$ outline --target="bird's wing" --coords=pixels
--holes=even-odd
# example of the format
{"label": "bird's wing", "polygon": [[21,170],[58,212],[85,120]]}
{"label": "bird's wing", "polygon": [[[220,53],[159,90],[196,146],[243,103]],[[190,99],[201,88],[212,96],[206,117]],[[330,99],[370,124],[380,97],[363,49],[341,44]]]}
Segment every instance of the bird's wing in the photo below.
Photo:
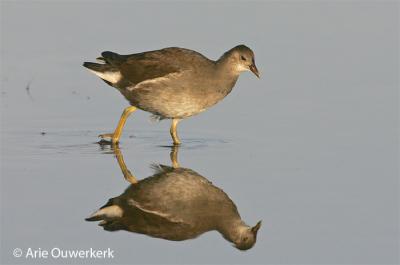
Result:
{"label": "bird's wing", "polygon": [[171,84],[175,84],[176,86],[174,87],[180,87],[176,85],[179,81],[181,77],[185,74],[191,70],[184,70],[186,71],[172,72],[170,73],[162,76],[150,79],[145,80],[138,83],[133,86],[128,87],[128,90],[133,91],[131,90],[150,91],[155,88],[155,87],[160,88],[171,86]]}
{"label": "bird's wing", "polygon": [[176,48],[168,48],[160,50],[147,52],[122,56],[124,59],[122,63],[118,67],[123,77],[132,84],[138,84],[142,82],[152,80],[170,75],[178,74],[182,71],[186,70],[192,66],[188,58],[192,57],[192,51]]}
{"label": "bird's wing", "polygon": [[149,209],[146,205],[132,199],[129,199],[128,202],[129,205],[143,212],[151,215],[152,216],[156,216],[159,218],[161,218],[167,220],[172,223],[184,223],[186,222],[182,219],[175,216],[173,216],[167,213],[161,212],[163,211]]}

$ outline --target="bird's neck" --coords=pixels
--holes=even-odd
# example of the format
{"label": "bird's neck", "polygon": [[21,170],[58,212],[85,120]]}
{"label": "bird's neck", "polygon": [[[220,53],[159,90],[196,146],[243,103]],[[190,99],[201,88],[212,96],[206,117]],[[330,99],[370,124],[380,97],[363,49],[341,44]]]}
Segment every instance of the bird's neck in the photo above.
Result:
{"label": "bird's neck", "polygon": [[239,77],[240,72],[236,70],[232,60],[232,58],[230,58],[229,54],[225,53],[222,57],[215,61],[215,68],[216,66],[214,73],[216,76],[216,80],[218,80],[219,85],[216,87],[219,87],[221,98],[223,98],[231,92]]}
{"label": "bird's neck", "polygon": [[249,226],[244,223],[240,218],[236,219],[237,218],[233,219],[227,220],[226,219],[218,226],[217,230],[222,234],[224,238],[231,242],[237,242],[243,232],[244,233],[248,228],[249,230]]}
{"label": "bird's neck", "polygon": [[233,80],[231,79],[237,80],[240,74],[240,72],[234,60],[230,51],[229,51],[225,53],[216,61],[215,62],[217,76],[218,74],[220,78],[228,79]]}

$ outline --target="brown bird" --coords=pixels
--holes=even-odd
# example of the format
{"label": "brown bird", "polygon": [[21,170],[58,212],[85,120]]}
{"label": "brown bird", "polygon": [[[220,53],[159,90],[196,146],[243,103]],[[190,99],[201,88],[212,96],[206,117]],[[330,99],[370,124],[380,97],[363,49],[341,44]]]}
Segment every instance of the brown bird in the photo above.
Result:
{"label": "brown bird", "polygon": [[85,62],[83,65],[110,85],[118,89],[125,98],[130,102],[131,106],[126,108],[123,112],[117,127],[113,133],[100,135],[101,139],[109,138],[112,143],[118,143],[124,125],[128,116],[138,108],[151,113],[157,119],[173,119],[170,131],[174,144],[179,146],[180,142],[177,132],[177,125],[180,120],[197,114],[204,111],[217,103],[228,95],[234,86],[241,72],[246,71],[251,71],[259,78],[259,73],[255,63],[254,54],[252,50],[244,45],[239,45],[226,52],[216,61],[207,58],[201,54],[192,50],[174,47],[128,55],[121,55],[107,51],[102,53],[102,57],[96,59],[102,63]]}
{"label": "brown bird", "polygon": [[127,168],[120,150],[116,144],[113,148],[118,162],[125,179],[132,184],[119,196],[109,199],[107,203],[85,220],[90,221],[102,221],[98,224],[108,231],[114,231],[123,230],[147,235],[153,237],[176,241],[181,241],[195,238],[206,232],[216,230],[227,240],[233,243],[235,247],[241,250],[250,249],[256,243],[258,230],[261,226],[261,220],[253,227],[246,224],[242,219],[235,204],[222,189],[215,186],[206,178],[191,169],[180,167],[177,158],[178,147],[174,146],[171,153],[172,167],[162,165],[152,166],[155,170],[154,175],[138,181],[133,174]]}

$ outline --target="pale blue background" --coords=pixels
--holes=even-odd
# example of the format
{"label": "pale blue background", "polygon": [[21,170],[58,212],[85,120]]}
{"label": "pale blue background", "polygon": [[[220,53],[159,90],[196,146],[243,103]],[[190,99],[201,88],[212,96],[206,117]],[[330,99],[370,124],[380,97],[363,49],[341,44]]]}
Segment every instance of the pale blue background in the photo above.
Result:
{"label": "pale blue background", "polygon": [[[50,249],[57,246],[65,249],[112,248],[117,253],[112,263],[151,264],[161,263],[276,264],[392,264],[399,262],[399,190],[398,171],[399,3],[386,1],[264,2],[199,2],[192,4],[181,2],[141,2],[71,1],[67,2],[1,1],[1,263],[107,263],[111,261],[81,260],[29,260],[13,258],[12,250],[17,247]],[[112,131],[126,102],[115,90],[81,67],[81,62],[95,59],[104,50],[132,53],[172,46],[179,46],[194,49],[214,59],[230,48],[243,42],[254,50],[262,78],[258,81],[250,72],[242,75],[231,95],[213,109],[180,123],[180,134],[184,144],[180,151],[180,163],[200,173],[226,192],[235,201],[244,221],[253,225],[261,218],[263,222],[256,246],[247,252],[237,251],[217,233],[211,232],[191,241],[171,242],[126,232],[109,233],[83,219],[113,196],[118,196],[127,186],[112,155],[93,144],[98,134]],[[169,149],[159,146],[170,144],[168,122],[150,124],[147,113],[137,112],[128,121],[121,145],[128,166],[140,179],[151,175],[150,162],[169,164]],[[24,89],[30,81],[30,97]]]}

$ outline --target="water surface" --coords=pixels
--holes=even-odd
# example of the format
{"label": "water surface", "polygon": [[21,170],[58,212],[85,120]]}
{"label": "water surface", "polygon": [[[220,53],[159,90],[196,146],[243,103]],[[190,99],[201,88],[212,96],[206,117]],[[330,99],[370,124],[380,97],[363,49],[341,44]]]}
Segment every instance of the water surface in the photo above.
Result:
{"label": "water surface", "polygon": [[[137,2],[3,2],[1,6],[1,263],[110,263],[106,260],[28,260],[11,256],[14,248],[113,249],[116,255],[111,263],[156,264],[230,264],[234,263],[249,264],[323,264],[398,263],[399,236],[398,171],[398,3],[280,2],[195,3],[191,5],[181,2],[153,3]],[[183,144],[180,150],[180,165],[199,172],[225,191],[236,204],[243,219],[250,224],[263,220],[256,245],[246,253],[236,250],[216,232],[209,232],[193,240],[174,242],[126,232],[107,232],[83,220],[107,200],[127,188],[114,154],[96,143],[98,134],[112,131],[126,103],[120,94],[80,66],[83,61],[93,60],[104,50],[131,53],[171,46],[192,48],[214,59],[238,43],[244,43],[255,51],[257,65],[261,72],[260,81],[248,72],[242,75],[232,93],[222,102],[208,111],[180,123],[179,131]],[[120,145],[126,163],[139,179],[151,176],[151,163],[169,164],[169,122],[149,123],[147,113],[138,111],[129,118]]]}

